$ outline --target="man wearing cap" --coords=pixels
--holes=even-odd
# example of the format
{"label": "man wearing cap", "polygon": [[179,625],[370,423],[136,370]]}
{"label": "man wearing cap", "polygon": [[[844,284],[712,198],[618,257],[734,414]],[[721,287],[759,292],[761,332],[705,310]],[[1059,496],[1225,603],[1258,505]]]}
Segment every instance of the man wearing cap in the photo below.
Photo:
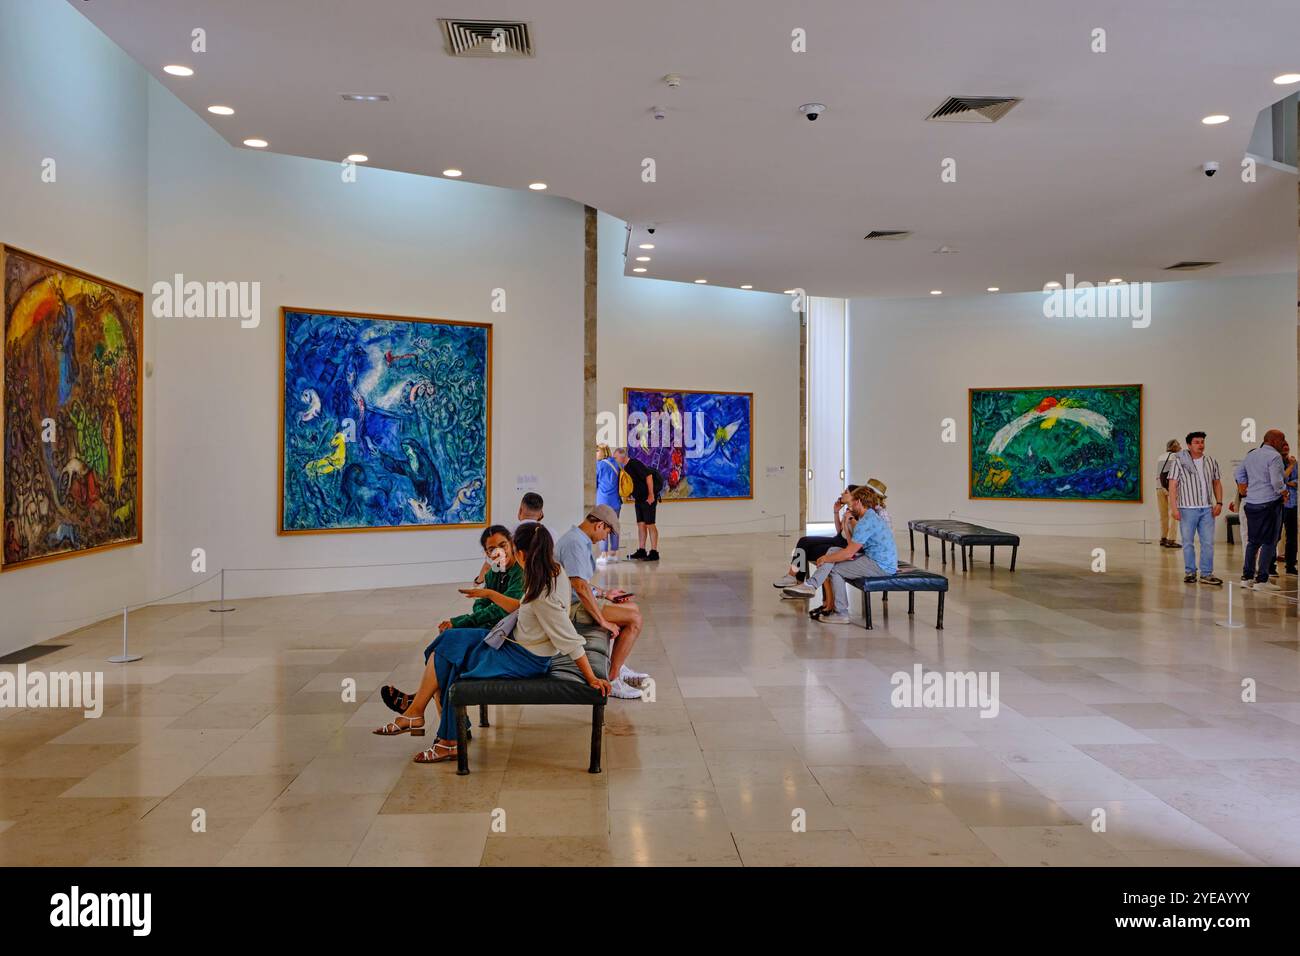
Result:
{"label": "man wearing cap", "polygon": [[618,588],[600,589],[592,583],[597,568],[592,545],[604,540],[611,533],[620,534],[619,517],[609,505],[598,504],[589,508],[583,521],[560,536],[556,544],[556,555],[569,579],[572,593],[570,616],[576,626],[598,626],[610,632],[614,640],[610,659],[611,695],[622,698],[640,698],[639,686],[650,676],[630,669],[626,662],[642,628],[642,618],[637,605],[620,598],[627,593]]}
{"label": "man wearing cap", "polygon": [[877,478],[870,478],[866,483],[866,485],[876,491],[880,500],[879,504],[873,509],[876,513],[886,524],[891,531],[893,530],[892,520],[886,508],[885,503],[887,495],[887,487],[885,483]]}

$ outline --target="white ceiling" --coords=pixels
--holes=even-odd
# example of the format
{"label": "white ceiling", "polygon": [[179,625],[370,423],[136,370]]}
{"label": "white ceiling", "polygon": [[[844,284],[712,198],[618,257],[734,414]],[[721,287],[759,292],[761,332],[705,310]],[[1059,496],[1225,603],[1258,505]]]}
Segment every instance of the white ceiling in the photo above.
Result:
{"label": "white ceiling", "polygon": [[[514,0],[69,0],[234,145],[258,135],[277,152],[337,161],[353,151],[369,154],[372,166],[433,175],[452,165],[476,182],[521,189],[534,180],[637,225],[659,224],[647,276],[777,291],[797,286],[819,295],[901,296],[1026,290],[1071,273],[1082,279],[1161,280],[1163,267],[1181,259],[1222,260],[1222,266],[1192,276],[1278,272],[1296,269],[1296,177],[1261,165],[1257,184],[1242,184],[1238,166],[1258,112],[1294,89],[1270,82],[1280,72],[1300,72],[1300,5],[1295,0],[1144,2],[1129,0],[907,0],[903,2],[736,0],[549,0],[531,5]],[[452,59],[444,52],[437,16],[530,20],[537,52],[534,59]],[[949,94],[1020,95],[1025,100],[996,125],[933,124],[923,118]],[[916,237],[902,242],[864,242],[870,229],[912,229]],[[392,104],[344,103],[341,92],[387,92]],[[816,124],[800,118],[796,107],[814,100],[830,107]],[[167,63],[190,64],[197,74],[181,80],[161,73]],[[940,182],[940,163],[947,156],[957,160],[957,183]],[[1108,53],[1090,52],[1091,30],[1106,29]],[[194,27],[206,29],[208,52],[189,52]],[[791,53],[790,33],[805,29],[808,52]],[[657,161],[657,183],[640,180],[644,157]],[[1210,128],[1199,121],[1209,113],[1229,113],[1231,122]],[[231,105],[237,114],[223,119],[205,111],[211,103]],[[1224,164],[1213,180],[1200,172],[1207,159]],[[668,90],[661,77],[681,73],[683,87]],[[933,254],[942,243],[959,250],[954,256]],[[649,115],[656,104],[669,112],[661,122]]]}

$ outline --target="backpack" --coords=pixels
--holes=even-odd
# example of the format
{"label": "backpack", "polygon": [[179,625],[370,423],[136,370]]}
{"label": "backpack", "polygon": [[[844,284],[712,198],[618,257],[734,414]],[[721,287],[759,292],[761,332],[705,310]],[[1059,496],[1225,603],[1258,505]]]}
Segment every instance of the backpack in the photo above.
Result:
{"label": "backpack", "polygon": [[629,499],[633,496],[634,484],[631,475],[624,469],[620,469],[620,474],[618,486],[618,490],[620,498],[625,499]]}
{"label": "backpack", "polygon": [[1174,453],[1168,453],[1165,461],[1159,473],[1159,478],[1160,486],[1167,491],[1169,487],[1170,473],[1175,457]]}

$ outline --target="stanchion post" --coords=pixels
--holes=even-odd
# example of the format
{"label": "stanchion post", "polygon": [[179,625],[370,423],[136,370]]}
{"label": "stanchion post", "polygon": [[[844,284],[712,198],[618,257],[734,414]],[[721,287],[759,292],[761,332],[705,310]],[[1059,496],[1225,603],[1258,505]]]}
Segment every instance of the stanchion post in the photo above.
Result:
{"label": "stanchion post", "polygon": [[123,643],[122,654],[108,658],[106,662],[115,663],[127,663],[137,661],[143,658],[139,655],[130,655],[128,647],[128,608],[124,606],[122,612],[122,635]]}
{"label": "stanchion post", "polygon": [[1142,534],[1137,543],[1144,545],[1147,545],[1153,543],[1147,536],[1146,527],[1147,523],[1144,518],[1142,521]]}
{"label": "stanchion post", "polygon": [[1233,621],[1233,597],[1234,585],[1232,581],[1227,582],[1228,604],[1228,615],[1226,621],[1215,621],[1216,625],[1222,627],[1230,629],[1236,629],[1244,627],[1244,623]]}
{"label": "stanchion post", "polygon": [[787,529],[787,517],[786,513],[782,513],[782,531],[779,536],[783,538],[788,538],[790,535]]}
{"label": "stanchion post", "polygon": [[210,612],[222,613],[227,612],[234,611],[236,608],[226,606],[224,580],[225,568],[220,569],[220,599],[219,606],[215,608],[209,608]]}

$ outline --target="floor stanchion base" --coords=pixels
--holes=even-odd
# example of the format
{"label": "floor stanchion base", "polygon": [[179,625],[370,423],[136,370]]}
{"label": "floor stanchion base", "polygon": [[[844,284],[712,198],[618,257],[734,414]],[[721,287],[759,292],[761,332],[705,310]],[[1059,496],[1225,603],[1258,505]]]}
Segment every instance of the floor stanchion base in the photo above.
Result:
{"label": "floor stanchion base", "polygon": [[142,660],[142,655],[116,655],[107,659],[107,662],[112,663],[127,663]]}
{"label": "floor stanchion base", "polygon": [[216,607],[214,608],[208,608],[209,612],[216,613],[222,613],[231,612],[237,609],[233,607]]}
{"label": "floor stanchion base", "polygon": [[1244,623],[1239,622],[1217,621],[1214,623],[1220,627],[1231,629],[1237,629],[1245,627]]}

